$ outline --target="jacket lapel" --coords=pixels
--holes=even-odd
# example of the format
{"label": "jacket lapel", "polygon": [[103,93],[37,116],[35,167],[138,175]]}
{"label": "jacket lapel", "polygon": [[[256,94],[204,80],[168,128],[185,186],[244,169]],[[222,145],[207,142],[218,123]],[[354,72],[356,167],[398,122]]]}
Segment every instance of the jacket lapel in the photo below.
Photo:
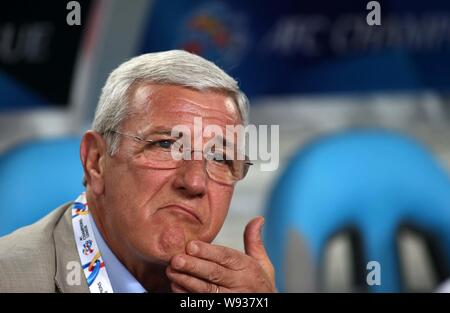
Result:
{"label": "jacket lapel", "polygon": [[53,236],[55,244],[56,260],[56,264],[55,283],[57,291],[65,293],[89,293],[90,291],[87,285],[85,276],[83,272],[78,254],[73,232],[71,216],[71,204],[68,204],[65,212],[57,224],[54,230]]}

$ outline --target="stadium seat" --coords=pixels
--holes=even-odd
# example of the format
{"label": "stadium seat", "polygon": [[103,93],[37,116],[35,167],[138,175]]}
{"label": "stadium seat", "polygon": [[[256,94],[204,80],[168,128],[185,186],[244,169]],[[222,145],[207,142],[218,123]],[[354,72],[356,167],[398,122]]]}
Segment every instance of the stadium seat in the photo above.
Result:
{"label": "stadium seat", "polygon": [[[277,286],[282,291],[295,291],[328,290],[323,286],[329,272],[325,271],[326,264],[342,262],[339,258],[329,259],[329,248],[334,238],[347,234],[351,256],[343,259],[351,263],[352,289],[334,291],[353,291],[386,292],[413,291],[406,278],[411,273],[417,276],[424,268],[413,263],[420,258],[406,253],[409,244],[402,242],[402,234],[414,234],[416,249],[422,241],[424,249],[411,251],[424,251],[431,274],[435,275],[434,285],[419,291],[428,291],[449,276],[450,260],[450,181],[446,172],[435,159],[432,153],[414,139],[391,131],[376,129],[357,129],[320,137],[301,148],[291,159],[272,191],[266,213],[265,240],[269,253],[277,272]],[[367,278],[371,268],[367,266],[370,261],[378,262],[381,275],[380,283],[368,285]],[[336,269],[345,268],[342,264],[334,264]],[[336,270],[330,274],[338,276],[342,273]],[[419,279],[419,283],[429,278]]]}
{"label": "stadium seat", "polygon": [[79,156],[80,137],[68,137],[66,138],[32,140],[19,144],[4,152],[0,157],[0,193],[1,197],[0,212],[0,236],[5,235],[20,227],[33,223],[60,205],[76,198],[79,193],[84,190],[82,183],[83,172]]}

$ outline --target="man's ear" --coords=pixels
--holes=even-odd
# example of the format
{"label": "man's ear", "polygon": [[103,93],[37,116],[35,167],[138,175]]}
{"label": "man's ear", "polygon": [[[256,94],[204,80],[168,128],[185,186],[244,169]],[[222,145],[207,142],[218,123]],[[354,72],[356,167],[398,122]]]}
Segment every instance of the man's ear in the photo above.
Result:
{"label": "man's ear", "polygon": [[95,131],[89,130],[82,137],[80,149],[80,156],[87,185],[89,186],[96,195],[101,195],[104,191],[104,173],[106,153],[106,145],[105,141],[101,135]]}

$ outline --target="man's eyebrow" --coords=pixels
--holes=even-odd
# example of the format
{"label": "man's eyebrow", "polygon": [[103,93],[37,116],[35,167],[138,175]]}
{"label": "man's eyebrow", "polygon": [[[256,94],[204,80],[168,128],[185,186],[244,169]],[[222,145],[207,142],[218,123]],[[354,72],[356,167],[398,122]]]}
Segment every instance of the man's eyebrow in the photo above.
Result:
{"label": "man's eyebrow", "polygon": [[151,129],[144,131],[141,132],[142,136],[147,137],[147,136],[156,135],[163,135],[172,136],[172,130],[163,128],[159,129]]}
{"label": "man's eyebrow", "polygon": [[[159,129],[158,128],[154,129],[150,129],[144,132],[141,132],[141,133],[143,137],[147,137],[153,135],[163,135],[172,136],[172,130],[170,129],[163,128]],[[217,135],[216,138],[220,141],[221,141],[224,147],[233,147],[234,145],[233,143],[229,141],[224,137],[220,135]],[[182,136],[177,136],[180,137]]]}
{"label": "man's eyebrow", "polygon": [[171,133],[171,130],[154,130],[148,133],[151,134],[166,135],[171,135],[172,131]]}

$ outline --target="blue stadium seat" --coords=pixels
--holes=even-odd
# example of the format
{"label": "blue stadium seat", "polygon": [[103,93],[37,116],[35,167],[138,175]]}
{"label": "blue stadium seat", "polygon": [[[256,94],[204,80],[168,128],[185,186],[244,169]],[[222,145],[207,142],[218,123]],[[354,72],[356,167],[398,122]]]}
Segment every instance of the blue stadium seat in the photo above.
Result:
{"label": "blue stadium seat", "polygon": [[24,142],[4,152],[0,157],[0,193],[1,197],[0,208],[0,236],[5,235],[20,227],[33,223],[61,204],[73,200],[84,188],[82,184],[83,172],[79,156],[80,136],[54,139],[41,139]]}
{"label": "blue stadium seat", "polygon": [[[401,225],[408,225],[417,229],[433,238],[433,244],[440,253],[438,262],[446,267],[447,273],[450,266],[450,181],[445,170],[437,162],[431,152],[414,140],[404,135],[389,131],[374,129],[359,129],[321,137],[306,145],[293,157],[278,181],[271,195],[266,213],[265,240],[269,254],[277,270],[277,286],[282,291],[286,290],[287,278],[296,268],[286,268],[285,258],[288,252],[289,231],[293,230],[304,241],[315,269],[320,270],[326,246],[334,234],[349,228],[356,230],[360,239],[363,268],[357,270],[362,271],[366,270],[365,265],[372,260],[378,261],[381,267],[382,285],[366,287],[369,292],[393,292],[404,291],[396,239]],[[297,258],[298,265],[304,261]]]}

